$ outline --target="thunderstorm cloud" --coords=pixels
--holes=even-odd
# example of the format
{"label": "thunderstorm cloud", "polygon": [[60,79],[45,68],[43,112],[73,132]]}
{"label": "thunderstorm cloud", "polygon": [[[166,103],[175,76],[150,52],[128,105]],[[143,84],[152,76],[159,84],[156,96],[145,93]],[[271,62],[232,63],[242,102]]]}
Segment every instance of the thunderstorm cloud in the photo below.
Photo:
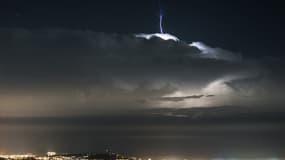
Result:
{"label": "thunderstorm cloud", "polygon": [[[282,87],[277,85],[283,80],[278,76],[274,79],[268,78],[271,73],[261,61],[243,58],[241,54],[218,48],[210,47],[200,42],[187,43],[178,39],[168,39],[160,38],[166,35],[152,36],[145,38],[141,37],[146,35],[96,33],[91,31],[49,29],[43,30],[9,29],[0,29],[0,48],[1,56],[0,63],[0,94],[1,110],[0,115],[14,115],[20,113],[27,116],[36,113],[40,115],[60,114],[90,114],[102,111],[128,109],[163,108],[179,108],[206,107],[237,104],[244,106],[252,105],[257,106],[262,105],[265,101],[269,104],[280,104],[284,101],[280,94]],[[267,95],[266,91],[277,89],[276,94]]]}

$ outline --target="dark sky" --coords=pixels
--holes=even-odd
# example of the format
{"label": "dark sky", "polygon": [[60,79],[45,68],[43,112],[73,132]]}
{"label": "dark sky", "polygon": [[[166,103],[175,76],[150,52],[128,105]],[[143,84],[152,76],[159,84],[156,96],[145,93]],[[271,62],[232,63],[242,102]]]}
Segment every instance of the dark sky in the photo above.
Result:
{"label": "dark sky", "polygon": [[[284,9],[285,5],[281,1],[273,0],[269,1],[245,0],[236,1],[218,0],[214,1],[208,0],[204,0],[194,1],[190,0],[184,1],[161,0],[162,7],[165,17],[165,30],[187,41],[202,41],[206,43],[240,52],[248,56],[283,56],[282,49],[282,45],[284,42]],[[126,0],[115,1],[111,0],[87,1],[20,1],[10,0],[12,1],[1,2],[1,27],[26,28],[68,28],[84,30],[87,29],[98,32],[119,33],[138,33],[142,32],[147,33],[158,31],[158,22],[159,12],[158,1],[154,0],[140,0],[136,1]]]}
{"label": "dark sky", "polygon": [[278,1],[244,1],[209,0],[185,1],[161,0],[161,6],[164,17],[163,23],[165,34],[159,33],[159,2],[154,0],[129,1],[125,0],[67,1],[12,1],[0,2],[0,153],[14,153],[33,152],[41,154],[49,150],[55,150],[61,152],[79,152],[102,151],[107,148],[123,153],[138,156],[150,156],[173,159],[196,157],[216,158],[223,157],[233,158],[238,157],[263,158],[284,157],[285,111],[284,83],[285,79],[283,47],[284,39],[284,4]]}

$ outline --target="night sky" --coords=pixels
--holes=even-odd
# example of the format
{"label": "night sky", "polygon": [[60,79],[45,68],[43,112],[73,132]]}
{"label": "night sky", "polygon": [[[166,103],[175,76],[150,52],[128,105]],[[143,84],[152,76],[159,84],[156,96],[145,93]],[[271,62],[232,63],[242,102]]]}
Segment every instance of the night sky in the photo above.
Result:
{"label": "night sky", "polygon": [[[276,0],[268,1],[247,0],[233,1],[220,0],[212,1],[208,0],[190,1],[180,1],[162,0],[161,6],[165,17],[165,30],[187,41],[200,41],[224,48],[228,48],[238,52],[242,52],[245,56],[250,55],[261,56],[259,55],[276,56],[282,56],[282,45],[284,34],[284,4],[280,1]],[[81,2],[75,1],[16,1],[12,0],[8,2],[1,2],[1,27],[6,28],[25,28],[29,29],[48,28],[56,28],[84,30],[90,30],[98,32],[117,33],[152,33],[159,30],[158,25],[159,12],[158,1],[154,0],[134,1],[123,0],[123,1],[104,0],[96,1],[85,1]]]}
{"label": "night sky", "polygon": [[[129,1],[125,0],[67,1],[12,1],[0,2],[0,153],[20,153],[31,152],[41,154],[53,150],[60,152],[100,152],[108,148],[124,154],[144,157],[177,158],[203,157],[208,158],[232,157],[268,158],[285,156],[284,136],[285,132],[284,60],[283,50],[285,21],[285,5],[280,1],[252,1],[201,0],[197,1],[145,0]],[[164,33],[160,33],[159,16],[163,14],[163,25]]]}

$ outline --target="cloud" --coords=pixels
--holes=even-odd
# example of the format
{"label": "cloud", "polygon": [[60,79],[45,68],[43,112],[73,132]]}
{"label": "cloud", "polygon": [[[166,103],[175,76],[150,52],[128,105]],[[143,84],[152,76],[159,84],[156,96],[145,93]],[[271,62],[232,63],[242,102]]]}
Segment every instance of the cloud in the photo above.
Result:
{"label": "cloud", "polygon": [[[102,110],[113,110],[141,108],[171,107],[176,108],[182,107],[211,106],[221,104],[231,104],[236,101],[242,100],[240,94],[235,94],[239,91],[233,88],[229,83],[242,78],[248,78],[263,72],[263,68],[260,63],[241,58],[240,54],[234,53],[223,49],[210,47],[200,43],[189,44],[183,41],[166,41],[158,37],[149,39],[139,38],[131,34],[116,34],[98,33],[90,31],[45,29],[46,30],[6,29],[0,29],[0,51],[2,56],[0,60],[0,101],[3,106],[0,114],[18,114],[14,110],[23,111],[22,114],[34,114],[33,112],[40,114],[85,114],[96,113]],[[162,97],[157,99],[154,97]]]}
{"label": "cloud", "polygon": [[199,49],[204,57],[208,58],[221,59],[229,61],[237,62],[242,60],[242,58],[240,54],[234,53],[230,51],[219,48],[213,48],[201,42],[193,42],[189,45],[192,47],[195,47]]}
{"label": "cloud", "polygon": [[143,34],[137,34],[134,36],[140,38],[144,38],[148,40],[149,40],[153,38],[159,38],[163,40],[167,40],[180,41],[178,38],[170,34],[165,33],[161,34],[162,33],[150,34],[145,34],[141,33]]}
{"label": "cloud", "polygon": [[182,101],[189,99],[199,99],[205,96],[203,95],[194,95],[190,96],[178,97],[162,97],[158,98],[158,100],[163,101],[171,101],[175,102]]}
{"label": "cloud", "polygon": [[195,121],[198,123],[202,121],[200,120],[211,122],[227,123],[235,121],[235,122],[239,122],[260,121],[279,121],[277,120],[283,121],[284,119],[282,115],[285,111],[283,107],[277,107],[275,106],[270,109],[271,108],[262,106],[264,107],[259,106],[255,107],[251,106],[252,107],[244,107],[238,106],[232,105],[234,106],[214,106],[201,108],[201,107],[173,109],[174,108],[164,108],[158,109],[148,110],[148,113],[151,113],[155,115],[162,116],[176,117],[185,118],[187,118],[183,120]]}
{"label": "cloud", "polygon": [[[265,92],[264,91],[261,87],[263,86],[261,85],[256,85],[257,83],[261,83],[261,81],[263,81],[264,76],[260,75],[256,75],[258,76],[246,77],[242,77],[239,79],[235,79],[225,82],[225,84],[235,91],[243,96],[252,96],[257,94],[261,94]],[[256,86],[258,86],[261,88],[256,88]]]}

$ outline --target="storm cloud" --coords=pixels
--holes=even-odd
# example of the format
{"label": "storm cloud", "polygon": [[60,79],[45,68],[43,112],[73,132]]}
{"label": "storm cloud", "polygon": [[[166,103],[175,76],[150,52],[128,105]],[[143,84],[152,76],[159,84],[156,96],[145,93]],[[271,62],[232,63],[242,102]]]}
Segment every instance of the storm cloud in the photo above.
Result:
{"label": "storm cloud", "polygon": [[[87,114],[110,110],[169,107],[174,108],[205,107],[215,106],[223,104],[228,105],[235,104],[238,100],[240,105],[260,105],[259,100],[265,97],[258,92],[250,96],[243,96],[243,91],[239,81],[262,75],[266,76],[268,70],[260,61],[242,58],[241,54],[218,48],[213,48],[201,43],[189,43],[182,41],[164,40],[158,37],[147,39],[141,38],[131,34],[116,34],[98,33],[90,31],[52,29],[33,30],[18,29],[0,29],[0,50],[2,57],[0,61],[0,100],[2,105],[0,115],[14,115],[20,111],[22,115],[39,114]],[[266,81],[264,86],[271,88],[270,81]],[[246,88],[250,89],[259,84],[250,84]],[[202,95],[216,95],[206,97]],[[201,95],[196,97],[188,95]],[[283,102],[279,98],[278,103]],[[269,99],[270,104],[274,102]]]}

